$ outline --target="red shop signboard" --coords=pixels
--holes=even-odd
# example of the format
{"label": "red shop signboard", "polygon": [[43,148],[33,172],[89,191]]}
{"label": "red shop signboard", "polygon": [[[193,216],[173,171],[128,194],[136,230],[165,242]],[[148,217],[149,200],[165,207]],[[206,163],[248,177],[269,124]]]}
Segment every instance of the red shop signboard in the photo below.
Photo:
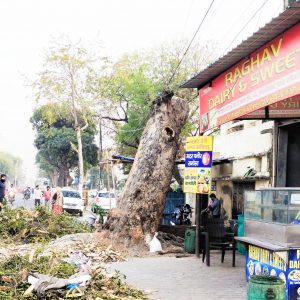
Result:
{"label": "red shop signboard", "polygon": [[[217,77],[210,83],[203,87],[199,90],[200,102],[200,118],[201,132],[203,132],[232,120],[242,118],[259,117],[262,113],[262,108],[269,106],[270,117],[278,118],[293,117],[300,116],[299,102],[300,86],[300,23],[290,29],[268,43]],[[280,101],[280,104],[273,105]]]}

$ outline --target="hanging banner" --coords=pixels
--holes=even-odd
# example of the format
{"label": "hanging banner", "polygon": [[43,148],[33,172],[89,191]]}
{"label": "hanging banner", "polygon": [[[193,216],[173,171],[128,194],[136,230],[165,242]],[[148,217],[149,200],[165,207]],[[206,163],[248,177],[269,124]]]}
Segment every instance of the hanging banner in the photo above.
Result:
{"label": "hanging banner", "polygon": [[184,193],[201,193],[205,194],[210,193],[211,181],[212,154],[213,148],[213,137],[209,136],[202,136],[198,137],[187,137],[186,142],[185,162],[184,179]]}
{"label": "hanging banner", "polygon": [[282,100],[290,98],[300,94],[300,23],[299,23],[262,47],[217,77],[210,83],[203,87],[199,90],[200,102],[200,123],[202,132],[227,122],[241,117]]}

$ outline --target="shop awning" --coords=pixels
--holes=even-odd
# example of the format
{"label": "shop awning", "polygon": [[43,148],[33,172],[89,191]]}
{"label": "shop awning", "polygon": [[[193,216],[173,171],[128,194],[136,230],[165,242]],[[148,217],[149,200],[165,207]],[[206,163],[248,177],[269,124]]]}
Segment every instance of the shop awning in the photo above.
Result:
{"label": "shop awning", "polygon": [[239,119],[255,119],[296,118],[300,116],[300,3],[296,1],[293,5],[238,46],[181,86],[185,88],[198,88],[200,100],[200,113],[201,133],[232,120]]}

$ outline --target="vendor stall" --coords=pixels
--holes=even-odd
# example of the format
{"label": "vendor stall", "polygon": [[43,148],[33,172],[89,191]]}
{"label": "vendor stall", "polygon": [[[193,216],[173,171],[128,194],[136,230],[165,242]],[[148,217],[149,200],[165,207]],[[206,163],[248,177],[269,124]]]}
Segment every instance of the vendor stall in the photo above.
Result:
{"label": "vendor stall", "polygon": [[300,222],[300,188],[269,188],[245,193],[245,237],[240,237],[236,239],[245,244],[247,249],[246,262],[246,274],[247,280],[253,275],[267,275],[276,276],[282,279],[286,285],[286,298],[291,300],[300,299],[300,240],[299,236]]}

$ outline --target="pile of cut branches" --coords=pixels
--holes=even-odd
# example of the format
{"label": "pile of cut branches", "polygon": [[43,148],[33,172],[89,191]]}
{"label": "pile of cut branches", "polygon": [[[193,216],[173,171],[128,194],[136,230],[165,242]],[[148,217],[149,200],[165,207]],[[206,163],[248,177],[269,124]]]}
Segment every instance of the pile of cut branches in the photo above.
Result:
{"label": "pile of cut branches", "polygon": [[84,223],[78,222],[78,220],[67,213],[59,214],[53,214],[44,207],[39,207],[33,210],[28,210],[21,208],[7,208],[0,214],[0,234],[2,241],[7,243],[18,242],[28,243],[43,242],[47,242],[58,237],[69,234],[75,233],[90,232],[90,228]]}
{"label": "pile of cut branches", "polygon": [[[7,300],[18,300],[25,299],[24,295],[30,286],[27,280],[29,274],[37,273],[54,276],[60,278],[68,278],[77,272],[77,267],[73,264],[63,261],[64,254],[52,253],[53,255],[45,256],[39,251],[35,251],[34,255],[23,256],[23,257],[16,255],[0,263],[0,299]],[[141,299],[148,299],[141,291],[133,289],[124,282],[125,277],[117,272],[113,274],[108,274],[102,264],[96,264],[97,260],[107,261],[109,256],[116,253],[109,248],[105,251],[100,252],[97,259],[93,258],[90,266],[91,270],[91,281],[86,287],[80,287],[84,294],[75,299],[88,300],[118,300]],[[27,296],[26,299],[49,299],[53,300],[66,299],[68,291],[63,287],[58,289],[49,289],[42,298],[38,298],[34,292]]]}

